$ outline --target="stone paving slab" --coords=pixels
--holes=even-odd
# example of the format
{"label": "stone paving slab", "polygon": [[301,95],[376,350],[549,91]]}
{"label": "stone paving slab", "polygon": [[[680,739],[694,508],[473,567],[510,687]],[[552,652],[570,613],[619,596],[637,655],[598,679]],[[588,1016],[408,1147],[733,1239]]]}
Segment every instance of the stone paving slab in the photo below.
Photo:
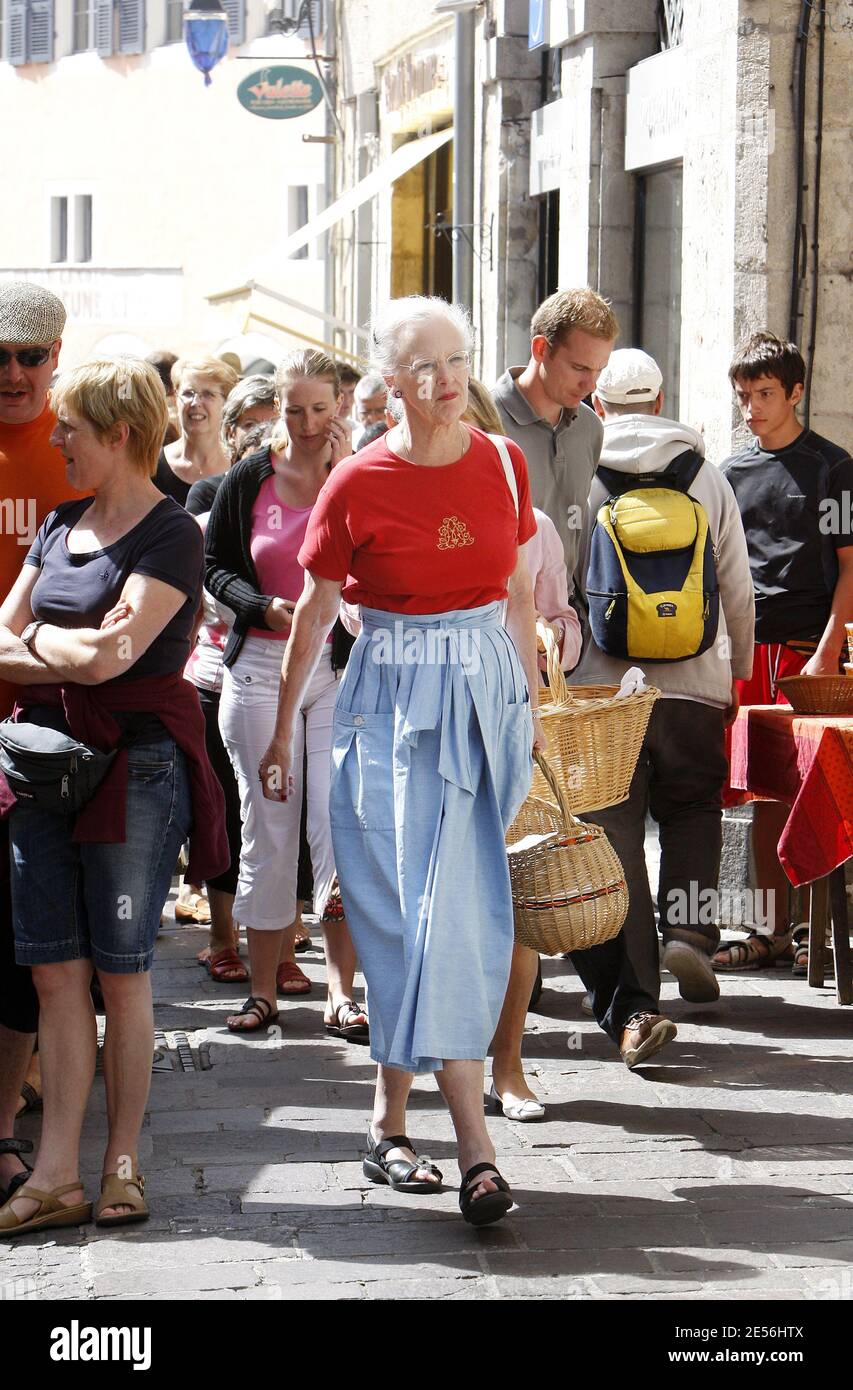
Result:
{"label": "stone paving slab", "polygon": [[[28,1236],[1,1252],[3,1296],[106,1301],[440,1300],[853,1299],[853,1009],[838,1009],[831,988],[814,992],[784,969],[723,980],[721,1001],[707,1010],[684,1004],[665,980],[664,1007],[678,1023],[679,1037],[648,1066],[629,1074],[611,1043],[580,1010],[581,985],[563,960],[543,961],[546,988],[525,1042],[526,1066],[549,1109],[545,1122],[531,1126],[490,1119],[503,1171],[513,1186],[519,1208],[501,1225],[478,1232],[460,1221],[452,1128],[432,1077],[415,1080],[409,1131],[445,1172],[447,1190],[409,1199],[365,1180],[360,1165],[375,1073],[366,1050],[327,1037],[322,1031],[323,959],[318,949],[299,959],[315,986],[310,997],[280,1002],[281,1035],[258,1041],[227,1034],[224,1018],[246,996],[210,982],[193,961],[206,933],[169,926],[159,940],[153,981],[158,1029],[186,1031],[210,1062],[210,1070],[155,1074],[141,1145],[153,1218],[145,1225],[103,1232],[92,1226]],[[82,1173],[94,1193],[105,1134],[104,1093],[98,1077],[84,1128]],[[39,1116],[25,1117],[22,1136],[38,1138]]]}

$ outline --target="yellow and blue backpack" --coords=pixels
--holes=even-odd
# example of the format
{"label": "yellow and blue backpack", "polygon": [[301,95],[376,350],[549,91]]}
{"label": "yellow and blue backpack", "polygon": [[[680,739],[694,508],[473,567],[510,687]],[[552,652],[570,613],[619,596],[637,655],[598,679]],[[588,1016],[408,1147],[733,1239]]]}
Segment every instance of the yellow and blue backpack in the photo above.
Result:
{"label": "yellow and blue backpack", "polygon": [[592,534],[587,580],[590,626],[600,651],[618,658],[666,662],[687,660],[707,650],[716,638],[719,620],[719,600],[713,541],[705,508],[687,493],[704,461],[698,453],[689,449],[661,472],[630,475],[600,466],[596,474],[609,493],[598,512]]}

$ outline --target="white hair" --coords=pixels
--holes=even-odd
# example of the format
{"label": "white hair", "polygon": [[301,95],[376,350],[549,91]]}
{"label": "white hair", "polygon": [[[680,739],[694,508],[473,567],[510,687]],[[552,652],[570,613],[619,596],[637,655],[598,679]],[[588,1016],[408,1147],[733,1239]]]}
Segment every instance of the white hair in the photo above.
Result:
{"label": "white hair", "polygon": [[387,396],[387,386],[383,376],[377,372],[368,372],[356,383],[354,394],[354,400],[358,402],[380,394]]}
{"label": "white hair", "polygon": [[399,364],[399,343],[404,331],[411,328],[414,324],[438,319],[450,324],[460,333],[467,351],[473,347],[473,331],[469,316],[461,306],[449,303],[438,296],[418,296],[412,295],[391,300],[374,317],[371,334],[373,354],[377,367],[385,375],[393,375]]}

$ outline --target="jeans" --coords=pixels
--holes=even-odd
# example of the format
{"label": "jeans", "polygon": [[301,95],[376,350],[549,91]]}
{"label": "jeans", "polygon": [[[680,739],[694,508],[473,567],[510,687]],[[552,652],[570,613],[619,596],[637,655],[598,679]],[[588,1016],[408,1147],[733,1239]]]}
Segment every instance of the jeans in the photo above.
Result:
{"label": "jeans", "polygon": [[125,843],[74,843],[74,818],[33,808],[15,807],[9,820],[12,851],[12,898],[17,961],[21,965],[45,965],[90,957],[95,968],[110,973],[134,973],[150,970],[156,936],[180,848],[191,828],[191,799],[185,756],[168,735],[149,742],[137,742],[128,747],[128,781]]}

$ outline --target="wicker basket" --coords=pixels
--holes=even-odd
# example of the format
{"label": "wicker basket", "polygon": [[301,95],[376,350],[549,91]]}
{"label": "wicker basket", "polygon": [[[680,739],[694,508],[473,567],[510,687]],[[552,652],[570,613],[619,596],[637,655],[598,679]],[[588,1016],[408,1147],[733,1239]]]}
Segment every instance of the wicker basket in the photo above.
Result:
{"label": "wicker basket", "polygon": [[[567,686],[560,665],[557,647],[550,629],[539,629],[545,644],[551,698],[540,706],[543,728],[548,740],[548,758],[566,795],[570,810],[575,814],[585,814],[617,804],[627,799],[652,708],[660,693],[655,687],[616,700],[617,686]],[[537,768],[534,773],[531,791],[536,797],[549,799],[547,782]]]}
{"label": "wicker basket", "polygon": [[598,826],[582,824],[573,817],[552,768],[539,752],[535,754],[538,770],[555,799],[549,803],[533,796],[527,800],[536,804],[526,813],[524,807],[508,833],[508,842],[519,827],[535,826],[524,833],[535,838],[513,841],[508,849],[514,913],[516,942],[548,955],[589,948],[604,943],[619,933],[628,909],[628,892],[621,863],[603,831]]}
{"label": "wicker basket", "polygon": [[796,713],[841,716],[853,716],[853,682],[845,675],[800,675],[782,679],[777,683]]}

